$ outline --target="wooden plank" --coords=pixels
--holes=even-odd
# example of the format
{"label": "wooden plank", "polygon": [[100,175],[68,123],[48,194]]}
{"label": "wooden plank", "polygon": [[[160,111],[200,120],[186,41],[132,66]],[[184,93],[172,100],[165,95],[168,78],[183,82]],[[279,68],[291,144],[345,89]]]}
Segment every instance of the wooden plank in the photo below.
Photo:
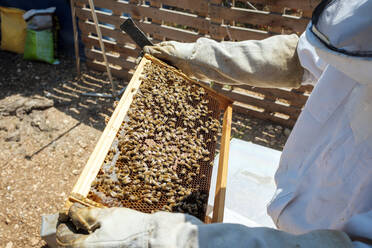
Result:
{"label": "wooden plank", "polygon": [[[97,16],[100,22],[101,23],[105,23],[110,24],[115,26],[115,29],[119,29],[121,24],[122,23],[126,20],[125,19],[118,15],[112,15],[112,14],[101,11],[97,11]],[[90,13],[90,9],[86,8],[77,8],[76,13],[79,18],[83,21],[86,20],[92,20]]]}
{"label": "wooden plank", "polygon": [[[125,57],[130,56],[136,58],[140,54],[141,50],[137,48],[127,47],[124,46],[124,44],[117,43],[113,41],[109,41],[104,39],[105,46],[107,51],[110,52],[115,52],[120,53],[120,57]],[[98,42],[97,37],[88,36],[86,35],[82,35],[81,39],[86,47],[90,48],[95,47],[99,47],[99,43]]]}
{"label": "wooden plank", "polygon": [[232,105],[229,105],[226,109],[224,113],[221,142],[219,162],[217,176],[214,204],[212,222],[223,222],[225,201],[226,189],[227,182],[228,162],[229,151],[231,130],[232,114]]}
{"label": "wooden plank", "polygon": [[162,3],[164,7],[164,5],[166,5],[170,6],[175,7],[202,12],[208,11],[208,1],[204,0],[186,0],[188,1],[182,0],[152,0],[155,2]]}
{"label": "wooden plank", "polygon": [[173,40],[185,42],[195,42],[198,38],[202,36],[194,32],[189,31],[181,29],[169,27],[167,26],[149,23],[141,22],[137,23],[137,24],[140,28],[142,30],[147,33],[153,34]]}
{"label": "wooden plank", "polygon": [[255,106],[260,108],[265,109],[265,111],[273,113],[276,112],[285,114],[297,118],[300,113],[301,113],[301,109],[293,107],[289,107],[284,105],[280,105],[265,99],[261,99],[255,98],[247,94],[233,89],[234,90],[229,90],[217,87],[214,87],[215,90],[228,97],[236,101]]}
{"label": "wooden plank", "polygon": [[255,118],[269,121],[280,124],[284,126],[292,128],[294,125],[296,121],[296,118],[293,118],[285,119],[277,117],[270,113],[264,112],[260,112],[253,110],[241,105],[234,103],[233,108],[234,112],[237,112]]}
{"label": "wooden plank", "polygon": [[219,17],[225,20],[238,22],[241,23],[247,23],[255,25],[280,26],[278,27],[284,26],[292,29],[297,32],[303,32],[305,29],[310,19],[300,18],[296,18],[289,16],[285,16],[265,11],[261,11],[239,8],[228,8],[214,5],[210,5],[209,12],[210,18],[215,18]]}
{"label": "wooden plank", "polygon": [[265,99],[267,97],[271,99],[278,99],[278,98],[286,100],[290,103],[291,106],[294,106],[300,108],[305,104],[308,98],[308,97],[302,94],[293,92],[292,91],[288,91],[272,88],[264,88],[254,87],[247,85],[239,85],[237,86],[233,86],[234,89],[239,89],[239,88],[265,95]]}
{"label": "wooden plank", "polygon": [[[113,38],[118,43],[124,44],[129,43],[133,44],[133,42],[130,38],[130,37],[124,34],[119,30],[117,30],[110,28],[109,27],[100,25],[102,34],[103,36]],[[87,34],[91,33],[95,34],[95,28],[93,24],[91,23],[87,23],[79,20],[78,22],[80,30],[81,30],[82,34]]]}
{"label": "wooden plank", "polygon": [[[127,70],[132,69],[134,68],[136,64],[133,62],[128,61],[124,58],[120,56],[114,56],[111,54],[106,54],[109,63],[112,64],[120,66],[123,70]],[[85,49],[85,53],[86,57],[92,60],[102,61],[102,52],[97,50],[87,49]]]}
{"label": "wooden plank", "polygon": [[[118,78],[119,78],[130,81],[129,80],[132,75],[126,70],[117,69],[117,68],[110,65],[110,69],[111,69],[113,75]],[[103,63],[102,61],[97,61],[101,63],[97,63],[96,61],[89,60],[85,60],[87,61],[85,62],[88,68],[98,71],[104,72],[106,71],[105,67],[102,63]]]}
{"label": "wooden plank", "polygon": [[243,28],[232,26],[220,25],[212,23],[210,25],[210,36],[214,38],[223,38],[229,36],[231,36],[233,40],[241,41],[242,40],[248,40],[252,39],[255,40],[260,40],[266,38],[267,38],[273,35],[274,34],[269,32],[253,29]]}
{"label": "wooden plank", "polygon": [[254,3],[258,4],[257,3],[266,5],[270,6],[274,6],[278,8],[289,8],[307,10],[311,11],[322,1],[320,0],[250,0],[249,2],[253,4]]}
{"label": "wooden plank", "polygon": [[[202,36],[197,33],[181,29],[166,26],[162,25],[145,22],[136,22],[140,29],[146,33],[155,34],[159,36],[164,37],[175,40],[186,42],[194,42],[198,38]],[[100,25],[102,34],[105,36],[111,37],[120,43],[133,42],[125,33],[120,30],[109,27],[108,26]],[[93,24],[88,22],[84,22],[79,20],[79,28],[85,33],[95,33]],[[115,22],[109,22],[109,24],[113,24]]]}
{"label": "wooden plank", "polygon": [[80,68],[80,59],[79,48],[78,33],[76,21],[76,7],[73,0],[70,0],[71,12],[73,28],[74,45],[75,53],[75,57],[77,73],[77,77],[80,78],[81,73]]}
{"label": "wooden plank", "polygon": [[72,193],[80,194],[84,196],[88,195],[90,188],[92,182],[98,173],[100,168],[119,129],[126,115],[133,98],[137,91],[142,81],[139,78],[143,70],[146,60],[144,59],[140,63],[129,84],[111,117],[98,142],[80,176],[72,191]]}
{"label": "wooden plank", "polygon": [[[129,14],[132,16],[143,17],[147,17],[152,18],[156,20],[164,20],[168,22],[173,22],[182,25],[190,26],[195,28],[208,29],[209,22],[205,18],[201,18],[196,15],[180,11],[176,11],[168,9],[162,8],[157,8],[153,6],[159,6],[161,3],[166,4],[162,1],[151,0],[152,6],[140,5],[135,4],[128,2],[121,2],[101,0],[95,0],[95,4],[97,7],[110,9],[120,14],[125,13]],[[97,13],[98,16],[100,14],[108,16],[114,16],[109,13]],[[78,2],[85,3],[89,0],[78,0]],[[198,2],[202,2],[202,4],[208,6],[205,1],[196,1]],[[205,8],[206,13],[208,12],[208,8]],[[187,5],[188,7],[190,1],[183,1],[188,2]]]}
{"label": "wooden plank", "polygon": [[145,16],[154,19],[162,20],[166,22],[182,25],[199,29],[203,29],[208,30],[209,28],[209,22],[208,20],[197,15],[182,12],[178,11],[170,10],[162,8],[158,8],[141,6],[131,6],[132,9],[136,9],[141,16]]}

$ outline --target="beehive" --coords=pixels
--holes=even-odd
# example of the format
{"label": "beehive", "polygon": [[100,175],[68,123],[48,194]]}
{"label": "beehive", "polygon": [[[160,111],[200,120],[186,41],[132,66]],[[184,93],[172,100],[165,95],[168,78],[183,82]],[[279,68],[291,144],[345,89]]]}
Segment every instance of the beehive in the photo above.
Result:
{"label": "beehive", "polygon": [[188,213],[205,220],[206,207],[210,185],[212,166],[218,138],[219,117],[224,112],[224,124],[222,130],[220,162],[217,184],[215,208],[216,217],[222,213],[219,208],[224,201],[224,186],[226,173],[231,117],[231,101],[228,99],[190,79],[174,68],[146,54],[137,69],[123,96],[115,110],[103,134],[72,192],[70,202],[76,201],[76,196],[80,195],[83,200],[87,198],[99,205],[110,207],[114,206],[127,207],[144,212],[150,213],[159,210]]}

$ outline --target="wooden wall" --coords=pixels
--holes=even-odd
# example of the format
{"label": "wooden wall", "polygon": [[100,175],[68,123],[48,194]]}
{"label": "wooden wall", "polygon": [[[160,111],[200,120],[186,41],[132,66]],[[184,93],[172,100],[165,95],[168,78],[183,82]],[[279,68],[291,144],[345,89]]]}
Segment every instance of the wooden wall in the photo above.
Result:
{"label": "wooden wall", "polygon": [[[128,16],[132,17],[138,25],[155,43],[166,40],[175,40],[185,42],[192,42],[201,37],[208,37],[220,41],[234,40],[263,39],[278,34],[302,33],[310,19],[312,10],[321,0],[254,0],[250,1],[220,0],[152,0],[148,1],[130,0],[94,0],[108,58],[113,75],[129,81],[132,75],[131,71],[135,66],[135,59],[140,51],[129,37],[119,28]],[[245,113],[254,117],[269,120],[289,127],[293,126],[311,91],[311,87],[302,87],[296,90],[268,89],[245,86],[224,87],[218,84],[213,84],[214,89],[225,94],[235,100],[234,111]],[[96,70],[105,71],[98,40],[87,0],[75,0],[76,10],[80,34],[84,44],[88,67]]]}

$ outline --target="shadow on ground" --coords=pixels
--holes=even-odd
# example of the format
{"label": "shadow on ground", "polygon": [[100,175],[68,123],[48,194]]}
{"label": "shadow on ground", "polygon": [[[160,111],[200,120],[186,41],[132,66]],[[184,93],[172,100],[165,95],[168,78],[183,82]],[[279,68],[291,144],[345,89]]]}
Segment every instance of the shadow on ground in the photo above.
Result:
{"label": "shadow on ground", "polygon": [[[91,92],[107,94],[111,94],[111,88],[107,76],[102,73],[89,71],[82,65],[82,78],[76,79],[76,70],[74,58],[68,57],[62,57],[60,65],[50,65],[45,63],[23,60],[21,55],[0,51],[0,100],[12,95],[20,95],[26,97],[36,96],[34,95],[45,97],[54,101],[54,107],[81,122],[102,131],[106,125],[104,120],[106,116],[111,116],[113,109],[113,104],[114,100],[110,98],[85,96],[82,94]],[[119,90],[123,88],[125,84],[123,80],[115,79],[119,86]]]}

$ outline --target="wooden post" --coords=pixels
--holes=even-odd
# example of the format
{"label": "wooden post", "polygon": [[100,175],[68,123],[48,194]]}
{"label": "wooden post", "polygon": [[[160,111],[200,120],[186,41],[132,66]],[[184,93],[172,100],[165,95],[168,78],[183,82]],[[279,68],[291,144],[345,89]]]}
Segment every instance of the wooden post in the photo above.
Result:
{"label": "wooden post", "polygon": [[106,56],[104,44],[102,40],[102,36],[98,21],[97,16],[95,12],[95,7],[93,1],[94,0],[89,0],[89,3],[92,15],[96,28],[96,30],[98,37],[104,60],[109,79],[112,87],[112,96],[115,97],[116,97],[117,92],[116,90],[116,86],[113,81],[112,77],[111,72],[108,61]]}
{"label": "wooden post", "polygon": [[223,125],[221,141],[220,154],[219,161],[217,178],[215,194],[212,222],[223,222],[224,212],[225,200],[227,179],[229,151],[231,130],[232,112],[232,105],[228,105],[224,113]]}
{"label": "wooden post", "polygon": [[80,63],[79,48],[78,34],[76,20],[76,10],[74,0],[70,0],[71,10],[72,19],[73,29],[74,42],[75,54],[76,63],[77,75],[79,79],[81,75],[80,67]]}

